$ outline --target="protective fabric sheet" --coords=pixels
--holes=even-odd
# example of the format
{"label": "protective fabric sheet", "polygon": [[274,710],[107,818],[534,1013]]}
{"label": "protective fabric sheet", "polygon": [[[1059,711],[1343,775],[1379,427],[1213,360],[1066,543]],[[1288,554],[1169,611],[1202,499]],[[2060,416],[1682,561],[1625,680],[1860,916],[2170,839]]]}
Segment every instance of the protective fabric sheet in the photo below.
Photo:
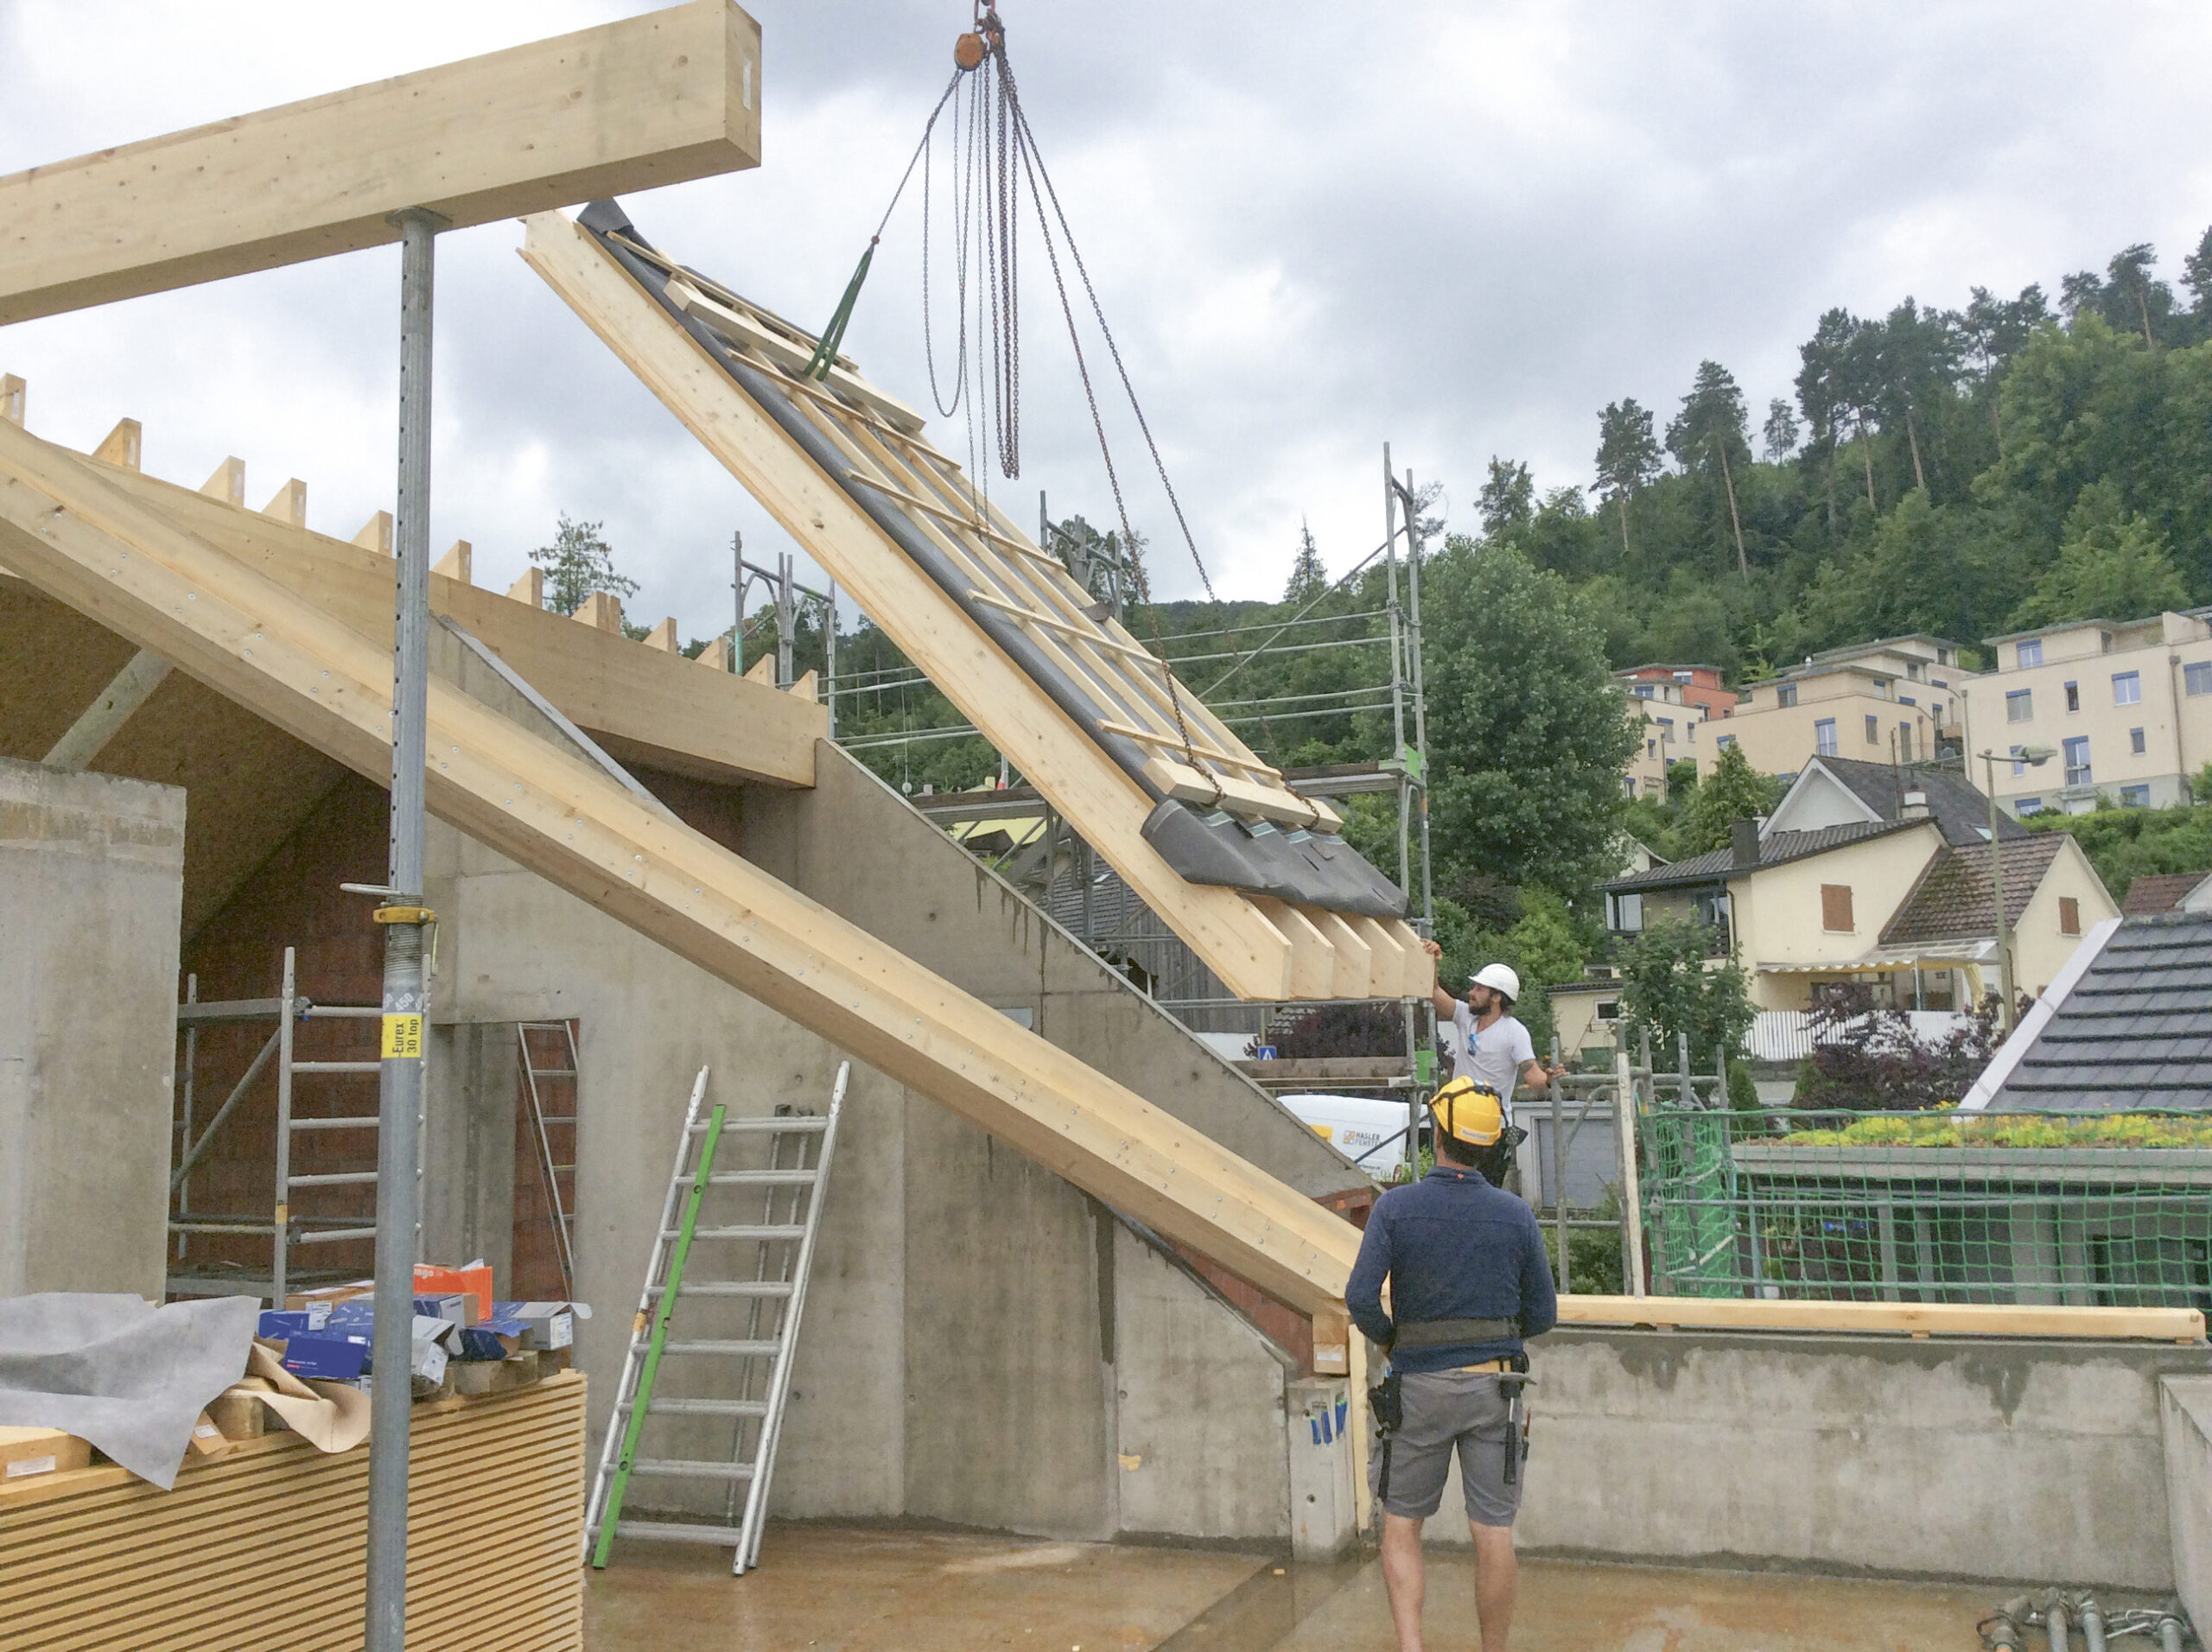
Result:
{"label": "protective fabric sheet", "polygon": [[132,1472],[165,1490],[172,1486],[201,1410],[245,1374],[260,1307],[253,1298],[232,1297],[155,1306],[136,1295],[54,1293],[0,1299],[0,1425],[56,1427],[85,1439]]}
{"label": "protective fabric sheet", "polygon": [[371,1432],[371,1395],[346,1384],[333,1382],[304,1382],[285,1369],[271,1349],[257,1343],[251,1345],[247,1375],[268,1384],[267,1389],[236,1389],[232,1392],[248,1395],[274,1414],[283,1425],[324,1452],[342,1452],[359,1444]]}

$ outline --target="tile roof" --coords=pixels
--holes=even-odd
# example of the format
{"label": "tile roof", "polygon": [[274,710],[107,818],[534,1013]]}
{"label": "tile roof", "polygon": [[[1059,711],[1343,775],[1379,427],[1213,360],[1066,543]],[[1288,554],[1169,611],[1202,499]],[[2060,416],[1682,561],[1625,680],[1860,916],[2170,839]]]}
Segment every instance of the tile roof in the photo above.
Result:
{"label": "tile roof", "polygon": [[1924,823],[1917,820],[1854,823],[1806,831],[1770,832],[1762,840],[1757,867],[1738,867],[1729,847],[1709,851],[1606,883],[1602,888],[1611,893],[1725,881],[1726,878],[1797,860]]}
{"label": "tile roof", "polygon": [[[1913,945],[1961,937],[1993,936],[1996,929],[1989,843],[1980,842],[1966,847],[1947,846],[1932,859],[1880,935],[1883,946]],[[2017,924],[2065,841],[2062,834],[2049,833],[2005,841],[2002,845],[2007,921]]]}
{"label": "tile roof", "polygon": [[2200,884],[2212,879],[2212,870],[2177,874],[2156,874],[2139,875],[2132,880],[2121,908],[2124,917],[2147,916],[2171,911]]}
{"label": "tile roof", "polygon": [[[1977,844],[1987,842],[1989,800],[1963,775],[1944,770],[1916,768],[1903,769],[1887,764],[1822,756],[1814,759],[1885,820],[1899,817],[1904,793],[1916,790],[1926,795],[1931,814],[1950,844]],[[2026,837],[2028,829],[1999,810],[1998,835],[2005,838]]]}
{"label": "tile roof", "polygon": [[2090,1112],[2162,1109],[2212,1112],[2212,915],[2177,912],[2124,920],[2022,1053],[1988,1104],[1989,1109]]}

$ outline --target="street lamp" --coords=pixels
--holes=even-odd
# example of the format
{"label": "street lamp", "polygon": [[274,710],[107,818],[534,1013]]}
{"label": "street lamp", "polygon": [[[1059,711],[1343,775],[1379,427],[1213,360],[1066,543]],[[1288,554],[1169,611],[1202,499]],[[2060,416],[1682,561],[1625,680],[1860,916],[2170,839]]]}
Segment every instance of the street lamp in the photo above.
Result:
{"label": "street lamp", "polygon": [[1999,758],[1998,753],[1986,750],[1979,754],[1985,764],[1989,817],[1989,842],[1993,886],[1996,912],[2001,1029],[2009,1036],[2014,1023],[2014,989],[2011,953],[2011,929],[2007,914],[1998,829],[1999,816],[1993,768],[1999,759],[2037,767],[2049,761],[2056,752],[2047,746],[2025,746]]}

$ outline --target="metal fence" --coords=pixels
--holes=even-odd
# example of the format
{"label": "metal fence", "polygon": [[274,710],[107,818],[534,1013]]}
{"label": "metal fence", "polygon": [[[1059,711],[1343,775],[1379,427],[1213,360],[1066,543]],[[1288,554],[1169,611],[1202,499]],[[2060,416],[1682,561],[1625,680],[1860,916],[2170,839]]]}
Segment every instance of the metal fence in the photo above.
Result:
{"label": "metal fence", "polygon": [[2212,1308],[2212,1118],[2203,1115],[2052,1115],[1729,1110],[1676,1105],[1648,1107],[1640,1116],[1641,1178],[1650,1289],[1656,1293],[1726,1297]]}

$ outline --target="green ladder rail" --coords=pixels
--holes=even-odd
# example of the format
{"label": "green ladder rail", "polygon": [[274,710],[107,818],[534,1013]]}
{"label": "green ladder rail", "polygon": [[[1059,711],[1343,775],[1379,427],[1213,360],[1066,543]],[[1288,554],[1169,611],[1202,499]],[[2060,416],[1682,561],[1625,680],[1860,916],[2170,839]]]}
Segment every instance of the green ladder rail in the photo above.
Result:
{"label": "green ladder rail", "polygon": [[[636,1384],[620,1453],[598,1522],[599,1533],[590,1564],[596,1569],[605,1568],[648,1411],[677,1296],[726,1116],[726,1106],[717,1103],[709,1116],[696,1167],[682,1211],[672,1249],[668,1253],[666,1280],[653,1313],[651,1336]],[[694,1117],[687,1117],[685,1137],[678,1156],[688,1147]],[[695,1094],[693,1115],[707,1077],[703,1068]],[[657,1236],[656,1248],[666,1241]]]}

